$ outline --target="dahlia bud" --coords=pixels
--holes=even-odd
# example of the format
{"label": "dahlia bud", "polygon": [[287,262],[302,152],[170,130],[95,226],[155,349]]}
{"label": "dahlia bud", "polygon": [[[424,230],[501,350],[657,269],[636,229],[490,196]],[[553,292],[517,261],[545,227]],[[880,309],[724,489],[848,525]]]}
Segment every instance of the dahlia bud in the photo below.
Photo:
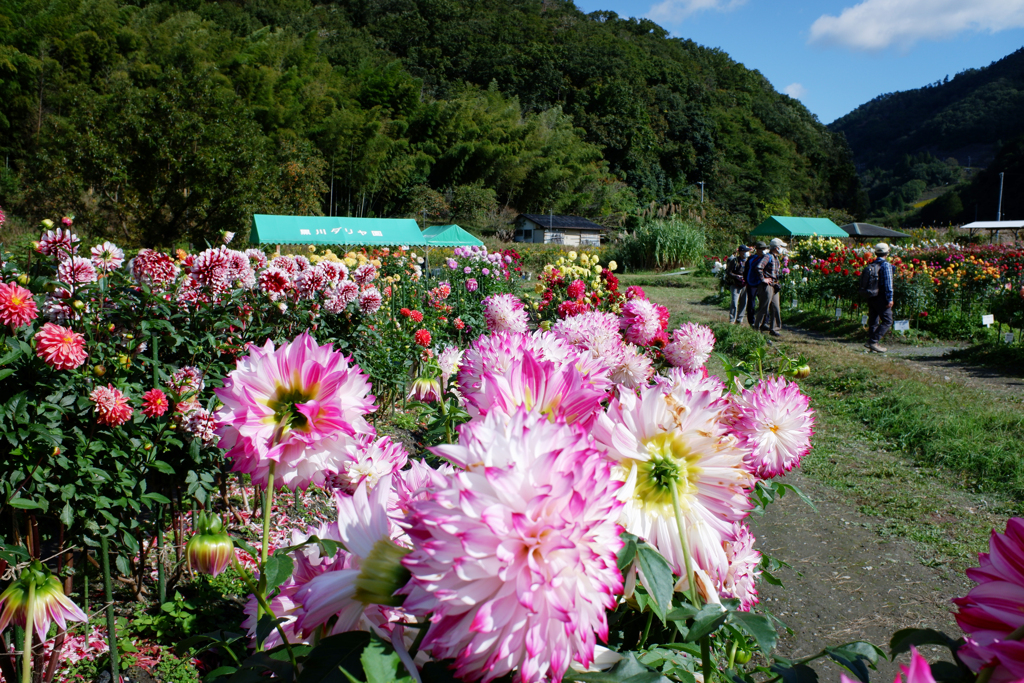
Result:
{"label": "dahlia bud", "polygon": [[52,229],[54,226],[54,222],[50,219],[43,219],[41,222],[42,226],[47,229]]}
{"label": "dahlia bud", "polygon": [[104,376],[106,372],[106,367],[100,364],[98,364],[93,367],[93,372],[96,377],[100,377]]}
{"label": "dahlia bud", "polygon": [[30,277],[26,274],[22,274],[18,276],[17,281],[23,286],[27,286],[30,281]]}
{"label": "dahlia bud", "polygon": [[72,307],[76,310],[80,311],[84,309],[86,305],[83,301],[77,299],[72,303]]}
{"label": "dahlia bud", "polygon": [[427,403],[432,403],[440,400],[442,392],[439,380],[436,378],[421,377],[414,380],[412,384],[410,393],[408,399]]}
{"label": "dahlia bud", "polygon": [[186,555],[188,564],[191,569],[214,577],[224,571],[230,563],[233,555],[233,543],[228,534],[224,531],[221,519],[216,514],[200,512],[197,516],[195,533],[189,540],[186,547]]}
{"label": "dahlia bud", "polygon": [[[23,570],[19,577],[0,595],[0,630],[4,629],[9,622],[25,627],[28,616],[32,618],[35,627],[34,634],[37,638],[44,639],[52,621],[56,621],[62,629],[67,629],[67,621],[88,621],[87,617],[63,592],[61,582],[51,574],[50,570],[38,560],[33,560],[31,564]],[[34,589],[34,597],[32,601],[32,614],[28,615],[30,587]]]}

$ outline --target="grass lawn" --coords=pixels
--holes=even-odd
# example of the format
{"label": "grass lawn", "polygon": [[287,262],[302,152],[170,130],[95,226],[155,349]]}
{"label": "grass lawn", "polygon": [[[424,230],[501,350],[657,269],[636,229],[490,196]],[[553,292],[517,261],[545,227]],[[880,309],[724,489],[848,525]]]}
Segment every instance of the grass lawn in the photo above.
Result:
{"label": "grass lawn", "polygon": [[[1007,516],[1024,514],[1024,407],[1020,396],[993,395],[984,390],[946,381],[898,360],[867,354],[855,346],[789,332],[770,349],[769,357],[803,356],[812,368],[812,376],[799,382],[817,411],[814,448],[802,464],[802,473],[843,492],[852,506],[879,519],[878,529],[881,534],[910,538],[918,543],[925,563],[952,563],[960,568],[977,564],[976,553],[986,547],[990,528],[1004,528]],[[747,359],[766,339],[745,326],[728,325],[724,308],[708,304],[718,290],[715,280],[690,276],[666,278],[667,287],[651,276],[623,276],[624,286],[642,281],[650,298],[672,310],[671,327],[688,320],[710,324],[719,340],[716,350],[734,361]],[[722,365],[716,359],[710,370],[721,373]]]}

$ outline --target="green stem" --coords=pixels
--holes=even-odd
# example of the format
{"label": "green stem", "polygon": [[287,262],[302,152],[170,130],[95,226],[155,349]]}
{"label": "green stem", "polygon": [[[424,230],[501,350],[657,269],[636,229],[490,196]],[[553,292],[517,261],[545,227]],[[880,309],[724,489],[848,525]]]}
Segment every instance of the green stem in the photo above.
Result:
{"label": "green stem", "polygon": [[261,565],[265,565],[267,561],[268,557],[269,534],[270,528],[270,516],[272,507],[274,486],[275,470],[276,463],[271,462],[270,466],[263,514],[264,512],[261,554]]}
{"label": "green stem", "polygon": [[712,671],[710,649],[710,636],[706,635],[700,639],[702,666],[702,670],[705,683],[710,683],[712,679],[711,676]]}
{"label": "green stem", "polygon": [[158,503],[156,526],[157,526],[157,573],[158,595],[159,604],[162,605],[166,600],[166,582],[164,562],[164,529],[163,518],[164,508],[163,504]]}
{"label": "green stem", "polygon": [[653,610],[649,609],[648,613],[648,617],[642,633],[641,638],[637,646],[638,649],[642,648],[645,644],[648,637],[649,633],[653,620],[654,614]]}
{"label": "green stem", "polygon": [[[248,589],[256,598],[264,613],[269,616],[272,620],[276,621],[277,619],[272,609],[254,583],[246,570],[241,566],[236,557],[233,557],[233,562],[237,572],[242,579]],[[276,628],[288,653],[290,661],[296,672],[298,671],[298,664],[286,634],[281,624],[277,623]]]}
{"label": "green stem", "polygon": [[731,640],[729,644],[728,649],[728,663],[727,668],[730,669],[734,668],[736,654],[738,650],[738,644],[735,640]]}
{"label": "green stem", "polygon": [[430,626],[429,620],[420,626],[420,629],[409,651],[410,657],[415,658]]}
{"label": "green stem", "polygon": [[32,670],[32,648],[34,621],[35,597],[35,582],[33,578],[29,583],[28,596],[26,608],[26,623],[23,649],[22,668],[22,683],[30,683]]}
{"label": "green stem", "polygon": [[446,443],[451,444],[452,440],[451,425],[448,419],[447,400],[446,396],[442,395],[440,398],[441,413],[444,419],[446,439]]}
{"label": "green stem", "polygon": [[684,565],[688,586],[688,591],[691,602],[695,608],[700,609],[701,606],[692,567],[688,544],[688,536],[682,513],[681,506],[679,500],[677,482],[673,482],[670,486],[672,497],[673,508],[677,525],[679,532]]}
{"label": "green stem", "polygon": [[111,680],[115,682],[119,681],[119,666],[116,633],[116,626],[113,603],[113,597],[109,553],[109,542],[106,535],[100,535],[101,565],[103,574],[106,609],[106,616],[110,662]]}

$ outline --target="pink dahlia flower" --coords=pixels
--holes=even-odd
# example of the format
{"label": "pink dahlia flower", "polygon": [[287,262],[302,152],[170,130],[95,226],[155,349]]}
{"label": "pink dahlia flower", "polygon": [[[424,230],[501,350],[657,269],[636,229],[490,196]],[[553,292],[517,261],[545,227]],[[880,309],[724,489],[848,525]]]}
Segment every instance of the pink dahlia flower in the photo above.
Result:
{"label": "pink dahlia flower", "polygon": [[[742,520],[752,507],[748,494],[755,481],[744,465],[743,452],[737,446],[722,419],[729,402],[716,393],[707,391],[688,392],[680,396],[667,396],[660,387],[655,386],[641,390],[639,396],[625,392],[611,402],[606,413],[599,415],[591,435],[614,461],[613,477],[625,483],[619,494],[624,502],[622,522],[626,530],[650,542],[665,556],[678,574],[684,574],[680,531],[676,523],[671,488],[675,488],[692,546],[697,535],[691,528],[698,522],[705,524],[721,539],[732,534],[734,522]],[[714,549],[715,536],[710,536],[710,549]]]}
{"label": "pink dahlia flower", "polygon": [[78,368],[84,362],[88,355],[85,349],[85,340],[82,335],[70,329],[47,322],[35,335],[36,347],[36,354],[50,366],[58,370]]}
{"label": "pink dahlia flower", "polygon": [[0,324],[16,328],[23,326],[38,317],[38,309],[31,292],[15,283],[0,283]]}
{"label": "pink dahlia flower", "polygon": [[641,352],[634,344],[624,344],[618,361],[611,369],[610,378],[614,383],[631,390],[639,389],[646,386],[655,373],[652,360]]}
{"label": "pink dahlia flower", "polygon": [[464,351],[453,345],[446,345],[444,349],[437,355],[437,362],[441,372],[442,385],[447,386],[451,377],[457,373],[461,367]]}
{"label": "pink dahlia flower", "polygon": [[747,452],[746,459],[751,471],[760,478],[769,478],[781,475],[799,465],[802,458],[810,449],[814,423],[813,410],[809,408],[809,398],[800,391],[798,385],[778,377],[763,380],[753,389],[744,391],[735,400],[731,415],[732,426],[740,441],[740,447]]}
{"label": "pink dahlia flower", "polygon": [[270,267],[282,270],[292,276],[296,275],[300,270],[296,261],[292,256],[285,255],[281,255],[274,258],[270,263]]}
{"label": "pink dahlia flower", "polygon": [[246,275],[251,275],[251,266],[247,257],[222,245],[217,248],[208,249],[195,256],[190,269],[191,275],[201,287],[207,288],[216,293],[222,293],[228,290],[237,282],[249,279]]}
{"label": "pink dahlia flower", "polygon": [[[21,574],[0,596],[0,633],[11,623],[23,627],[27,625],[29,617],[33,620],[34,641],[38,642],[44,639],[52,622],[56,622],[61,630],[66,630],[68,621],[88,622],[88,616],[63,593],[61,582],[36,559]],[[32,615],[28,614],[28,604],[29,582],[33,582],[35,586]]]}
{"label": "pink dahlia flower", "polygon": [[357,629],[369,605],[397,605],[402,601],[393,594],[404,585],[408,575],[401,565],[401,558],[410,551],[395,544],[390,537],[399,531],[391,524],[387,509],[393,486],[391,477],[385,477],[370,493],[366,481],[359,485],[352,496],[335,495],[338,513],[336,534],[349,555],[343,563],[337,563],[328,571],[313,578],[295,594],[295,598],[303,607],[297,626],[305,635],[337,616],[331,634]]}
{"label": "pink dahlia flower", "polygon": [[[897,675],[893,683],[932,683],[936,683],[927,660],[922,656],[914,646],[911,646],[911,660],[909,668],[900,664],[900,674]],[[844,674],[841,674],[841,683],[856,683]],[[1023,676],[1019,675],[1014,681],[1020,681]]]}
{"label": "pink dahlia flower", "polygon": [[255,248],[249,248],[244,251],[245,256],[249,259],[251,267],[255,270],[267,268],[268,263],[268,259],[266,255],[262,250]]}
{"label": "pink dahlia flower", "polygon": [[73,285],[79,285],[94,282],[97,280],[96,268],[91,260],[78,256],[63,259],[58,266],[57,273],[57,279],[64,284]]}
{"label": "pink dahlia flower", "polygon": [[129,270],[137,283],[150,285],[155,288],[163,288],[174,281],[180,271],[172,257],[164,253],[155,251],[149,248],[140,250],[136,256],[129,262]]}
{"label": "pink dahlia flower", "polygon": [[295,277],[295,288],[298,293],[300,299],[305,300],[313,299],[318,295],[323,292],[330,283],[330,279],[323,269],[318,266],[302,272]]}
{"label": "pink dahlia flower", "polygon": [[315,268],[326,278],[329,283],[334,284],[342,281],[347,278],[348,273],[348,269],[343,263],[335,261],[325,261],[320,262]]}
{"label": "pink dahlia flower", "polygon": [[582,300],[586,292],[586,284],[581,280],[577,279],[568,285],[567,290],[567,294],[570,299],[577,300]]}
{"label": "pink dahlia flower", "polygon": [[383,478],[397,473],[404,468],[409,461],[408,453],[401,442],[392,440],[389,436],[375,438],[371,435],[361,435],[356,439],[352,440],[346,445],[345,456],[333,478],[334,485],[340,490],[349,495],[353,494],[360,484],[366,483],[368,490],[372,490]]}
{"label": "pink dahlia flower", "polygon": [[48,230],[40,239],[37,244],[36,251],[45,255],[51,256],[55,256],[59,259],[67,258],[77,253],[79,246],[79,237],[68,229],[62,228],[58,228],[55,230]]}
{"label": "pink dahlia flower", "polygon": [[383,297],[376,287],[371,286],[358,294],[358,305],[361,312],[365,315],[372,315],[380,309],[383,301]]}
{"label": "pink dahlia flower", "polygon": [[666,361],[672,366],[681,368],[687,372],[692,372],[704,366],[710,357],[716,341],[714,334],[709,327],[693,323],[685,323],[672,332],[671,341],[663,350]]}
{"label": "pink dahlia flower", "polygon": [[[465,283],[466,290],[471,293],[477,291],[478,287],[478,281],[474,278],[468,278]],[[472,271],[467,266],[466,270],[467,274]]]}
{"label": "pink dahlia flower", "polygon": [[185,366],[173,372],[166,384],[175,394],[179,399],[183,397],[197,394],[203,391],[205,385],[203,372],[194,366]]}
{"label": "pink dahlia flower", "polygon": [[647,297],[642,287],[637,285],[627,287],[625,295],[627,300],[640,299],[646,299]]}
{"label": "pink dahlia flower", "polygon": [[623,307],[620,328],[624,330],[627,341],[640,346],[646,346],[650,343],[661,329],[661,322],[659,312],[655,304],[644,298],[635,298],[628,301]]}
{"label": "pink dahlia flower", "polygon": [[92,262],[97,269],[106,272],[110,272],[120,268],[124,261],[124,254],[122,250],[111,242],[105,241],[100,245],[94,246],[91,250],[91,258]]}
{"label": "pink dahlia flower", "polygon": [[725,386],[723,382],[713,375],[708,375],[705,367],[691,372],[679,367],[674,367],[669,370],[667,378],[662,380],[666,393],[673,394],[679,394],[677,398],[682,396],[683,392],[708,391],[720,395],[725,392]]}
{"label": "pink dahlia flower", "polygon": [[271,466],[275,467],[276,483],[292,489],[305,488],[311,483],[322,486],[328,474],[337,473],[346,456],[346,447],[357,435],[374,433],[364,416],[375,409],[366,376],[330,345],[319,346],[305,331],[289,344],[276,348],[269,339],[262,348],[251,346],[249,355],[238,360],[236,368],[226,378],[224,387],[215,391],[223,406],[217,410],[217,433],[221,438],[220,445],[234,461],[233,470],[251,474],[255,483],[265,487],[268,483]]}
{"label": "pink dahlia flower", "polygon": [[1008,520],[1005,533],[991,532],[989,552],[979,554],[979,567],[966,570],[968,577],[978,584],[964,597],[952,601],[958,606],[957,623],[967,635],[967,643],[958,650],[958,656],[973,672],[989,666],[996,667],[991,680],[999,683],[1024,680],[1024,643],[1009,637],[1024,627],[1024,518],[1015,517]]}
{"label": "pink dahlia flower", "polygon": [[484,298],[483,303],[485,321],[490,332],[502,332],[525,333],[527,329],[527,314],[522,300],[513,294],[496,294]]}
{"label": "pink dahlia flower", "polygon": [[731,537],[725,539],[722,543],[727,562],[724,573],[717,577],[720,597],[740,599],[741,610],[748,611],[759,601],[756,583],[761,573],[759,567],[762,555],[754,548],[755,538],[746,524],[735,523]]}
{"label": "pink dahlia flower", "polygon": [[365,285],[373,282],[377,275],[377,268],[371,264],[367,263],[360,266],[354,271],[351,273],[351,277],[356,284],[361,285]]}
{"label": "pink dahlia flower", "polygon": [[516,681],[559,681],[572,661],[586,668],[594,661],[596,639],[608,640],[607,610],[612,609],[623,586],[615,555],[622,546],[616,521],[621,503],[616,498],[618,483],[609,478],[610,463],[592,448],[585,433],[557,418],[553,421],[520,409],[510,420],[491,418],[461,426],[461,442],[437,452],[470,470],[455,474],[446,488],[436,488],[426,500],[413,501],[409,534],[415,550],[402,561],[412,574],[403,608],[414,614],[433,616],[422,646],[439,659],[453,658],[456,677],[489,682],[514,670]]}
{"label": "pink dahlia flower", "polygon": [[286,270],[276,267],[270,267],[260,272],[258,280],[259,289],[270,297],[272,301],[276,299],[290,289],[292,285],[291,277]]}
{"label": "pink dahlia flower", "polygon": [[559,417],[570,423],[578,423],[588,428],[601,410],[601,402],[605,398],[607,385],[591,383],[575,365],[537,359],[532,352],[525,351],[522,357],[512,362],[503,373],[487,372],[483,374],[479,388],[465,391],[466,406],[472,416],[497,411],[510,415],[520,407],[543,414],[552,418]]}
{"label": "pink dahlia flower", "polygon": [[169,407],[169,402],[164,392],[159,389],[155,388],[145,392],[142,396],[142,411],[145,416],[149,418],[159,417],[165,414]]}
{"label": "pink dahlia flower", "polygon": [[97,424],[113,427],[117,427],[125,423],[133,415],[133,410],[129,404],[129,398],[119,390],[109,384],[105,387],[101,386],[94,388],[89,397],[95,404],[94,412],[97,416]]}

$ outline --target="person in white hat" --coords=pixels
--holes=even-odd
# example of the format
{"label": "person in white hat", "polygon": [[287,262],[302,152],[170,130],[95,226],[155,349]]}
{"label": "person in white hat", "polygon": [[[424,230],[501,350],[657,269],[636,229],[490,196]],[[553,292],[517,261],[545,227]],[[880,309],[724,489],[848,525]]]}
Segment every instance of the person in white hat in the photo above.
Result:
{"label": "person in white hat", "polygon": [[757,298],[759,306],[755,317],[754,326],[756,330],[767,331],[772,337],[780,337],[781,324],[780,283],[782,264],[781,253],[788,245],[779,238],[774,238],[769,243],[769,254],[760,260],[757,266],[761,281],[757,294]]}
{"label": "person in white hat", "polygon": [[873,250],[876,256],[876,260],[864,267],[861,275],[860,294],[867,299],[869,341],[864,345],[873,353],[884,353],[887,349],[880,345],[880,341],[889,331],[893,324],[893,310],[894,299],[892,266],[886,259],[891,248],[885,243],[877,243]]}

